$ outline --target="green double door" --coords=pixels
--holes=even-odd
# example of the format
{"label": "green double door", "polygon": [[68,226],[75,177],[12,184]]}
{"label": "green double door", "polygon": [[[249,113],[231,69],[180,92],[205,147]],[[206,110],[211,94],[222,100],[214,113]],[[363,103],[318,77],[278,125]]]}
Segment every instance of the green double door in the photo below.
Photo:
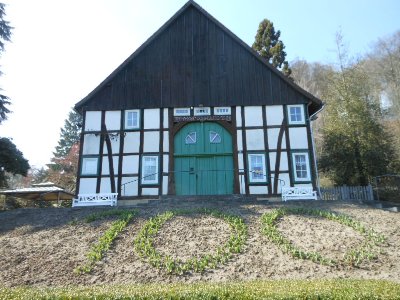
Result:
{"label": "green double door", "polygon": [[219,124],[210,122],[193,122],[183,127],[174,137],[174,149],[175,187],[177,195],[208,195],[229,194],[233,194],[233,167],[232,138],[229,132]]}

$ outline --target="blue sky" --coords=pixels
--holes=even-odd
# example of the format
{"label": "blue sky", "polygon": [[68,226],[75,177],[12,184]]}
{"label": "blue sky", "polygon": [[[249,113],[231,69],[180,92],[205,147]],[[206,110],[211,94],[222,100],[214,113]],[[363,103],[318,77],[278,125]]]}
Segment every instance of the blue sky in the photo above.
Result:
{"label": "blue sky", "polygon": [[[59,132],[71,108],[92,90],[179,9],[185,4],[185,0],[156,0],[150,1],[122,0],[3,0],[6,4],[7,18],[15,28],[11,43],[6,45],[6,51],[0,59],[1,70],[5,73],[0,79],[0,86],[11,99],[13,112],[0,128],[0,136],[12,137],[14,142],[33,166],[42,166],[48,163],[59,138]],[[298,58],[312,62],[335,63],[335,33],[341,30],[351,56],[356,57],[367,52],[371,44],[381,37],[386,37],[400,29],[400,0],[341,0],[329,1],[319,0],[287,1],[255,0],[200,0],[196,2],[248,44],[252,44],[259,22],[264,18],[269,18],[282,33],[281,37],[286,46],[289,61]]]}

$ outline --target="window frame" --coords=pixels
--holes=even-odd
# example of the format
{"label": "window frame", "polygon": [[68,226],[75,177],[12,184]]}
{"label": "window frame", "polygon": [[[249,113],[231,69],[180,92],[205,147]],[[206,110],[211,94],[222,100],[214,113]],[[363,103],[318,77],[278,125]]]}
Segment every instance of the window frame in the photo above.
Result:
{"label": "window frame", "polygon": [[[263,185],[268,184],[268,176],[267,163],[266,158],[267,160],[266,154],[263,152],[255,152],[251,153],[247,153],[247,161],[248,169],[247,173],[248,177],[248,183],[251,185],[258,185],[262,184]],[[256,179],[252,178],[252,174],[253,174],[251,166],[251,156],[261,156],[262,158],[262,169],[264,178],[262,179]]]}
{"label": "window frame", "polygon": [[[140,129],[141,120],[141,116],[140,109],[134,109],[130,110],[125,110],[124,115],[124,129],[129,130],[136,130]],[[128,123],[128,114],[132,112],[132,113],[135,112],[137,113],[137,125],[135,126],[129,126]]]}
{"label": "window frame", "polygon": [[[82,156],[80,170],[80,175],[83,176],[98,176],[99,172],[99,156]],[[84,173],[85,167],[85,160],[87,161],[89,160],[96,161],[96,171],[94,172]]]}
{"label": "window frame", "polygon": [[[307,150],[294,150],[296,151],[291,151],[291,162],[293,178],[294,183],[311,183],[312,181],[311,171],[311,167],[309,151]],[[307,176],[306,178],[301,178],[297,177],[296,162],[296,158],[294,157],[298,155],[304,155],[305,157]]]}
{"label": "window frame", "polygon": [[[294,105],[287,105],[287,116],[288,124],[293,125],[302,125],[306,124],[305,112],[305,108],[303,104],[298,104]],[[302,119],[299,121],[293,121],[291,120],[291,116],[290,109],[293,108],[300,108],[300,111]]]}
{"label": "window frame", "polygon": [[[160,167],[159,162],[160,164],[159,155],[155,155],[147,154],[146,155],[142,155],[141,161],[140,178],[141,185],[158,185],[159,183],[159,179],[160,175],[159,173]],[[148,157],[156,158],[156,160],[155,167],[156,165],[155,179],[153,180],[147,180],[145,177],[144,171],[145,169],[145,158]]]}
{"label": "window frame", "polygon": [[[197,133],[196,131],[192,131],[188,133],[185,138],[185,145],[193,145],[197,144]],[[194,143],[187,143],[187,138],[189,137],[193,142]],[[194,132],[194,141],[193,138],[191,136]]]}

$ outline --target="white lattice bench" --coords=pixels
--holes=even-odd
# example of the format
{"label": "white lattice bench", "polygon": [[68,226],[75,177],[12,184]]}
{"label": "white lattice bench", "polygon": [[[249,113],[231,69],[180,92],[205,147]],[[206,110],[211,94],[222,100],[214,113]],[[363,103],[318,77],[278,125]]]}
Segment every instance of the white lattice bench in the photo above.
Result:
{"label": "white lattice bench", "polygon": [[312,187],[282,187],[282,199],[283,201],[292,200],[309,200],[314,199],[312,200],[317,200],[317,194],[315,190],[314,192]]}
{"label": "white lattice bench", "polygon": [[87,206],[115,206],[117,205],[117,201],[118,193],[99,193],[97,194],[79,194],[77,199],[73,199],[72,206],[72,207]]}

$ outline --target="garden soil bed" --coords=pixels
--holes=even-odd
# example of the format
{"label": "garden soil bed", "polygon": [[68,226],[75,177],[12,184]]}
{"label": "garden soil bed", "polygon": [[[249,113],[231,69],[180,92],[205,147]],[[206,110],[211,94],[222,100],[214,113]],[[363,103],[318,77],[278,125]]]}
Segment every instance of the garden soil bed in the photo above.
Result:
{"label": "garden soil bed", "polygon": [[[86,255],[90,249],[98,240],[116,217],[110,217],[90,223],[83,223],[84,217],[94,212],[106,210],[108,208],[45,208],[19,209],[0,213],[0,285],[9,286],[29,285],[46,286],[87,285],[109,283],[115,284],[211,281],[215,282],[260,279],[306,279],[329,278],[384,279],[400,282],[400,214],[372,208],[365,205],[338,201],[309,201],[284,203],[229,201],[209,201],[167,202],[138,207],[138,214],[117,238],[103,260],[97,263],[90,274],[76,275],[73,270],[86,262]],[[224,212],[241,216],[248,227],[248,237],[243,253],[236,254],[225,264],[200,274],[191,272],[184,275],[169,275],[163,270],[152,267],[135,253],[133,241],[143,224],[151,217],[171,209],[194,209],[201,207],[215,208]],[[282,206],[295,207],[299,206],[332,211],[345,214],[365,225],[386,236],[388,240],[378,249],[380,253],[377,259],[363,263],[358,267],[342,265],[338,267],[325,266],[306,260],[296,259],[284,253],[261,233],[260,217],[264,213]],[[154,241],[155,247],[160,253],[184,260],[193,257],[212,252],[227,241],[230,235],[230,228],[223,220],[206,215],[183,215],[174,217],[161,228]],[[286,215],[277,226],[284,236],[304,251],[316,251],[327,257],[340,260],[346,252],[360,245],[363,241],[364,237],[352,229],[336,222],[309,216]]]}

